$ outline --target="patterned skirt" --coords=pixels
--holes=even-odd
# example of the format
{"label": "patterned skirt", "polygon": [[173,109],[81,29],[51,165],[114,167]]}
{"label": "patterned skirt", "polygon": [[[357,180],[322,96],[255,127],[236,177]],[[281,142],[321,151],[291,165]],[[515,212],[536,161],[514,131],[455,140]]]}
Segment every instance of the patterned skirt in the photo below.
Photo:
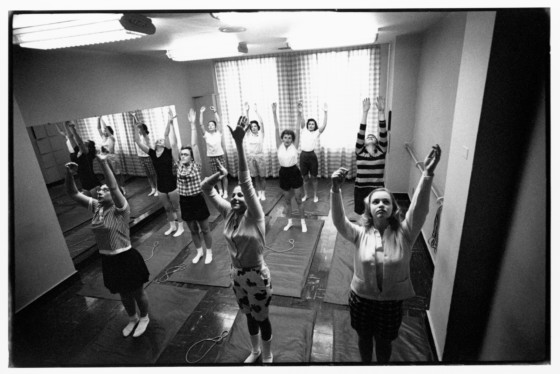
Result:
{"label": "patterned skirt", "polygon": [[402,319],[402,308],[403,300],[372,300],[363,298],[350,291],[349,300],[351,320],[351,325],[359,335],[373,336],[377,339],[391,341],[397,338]]}

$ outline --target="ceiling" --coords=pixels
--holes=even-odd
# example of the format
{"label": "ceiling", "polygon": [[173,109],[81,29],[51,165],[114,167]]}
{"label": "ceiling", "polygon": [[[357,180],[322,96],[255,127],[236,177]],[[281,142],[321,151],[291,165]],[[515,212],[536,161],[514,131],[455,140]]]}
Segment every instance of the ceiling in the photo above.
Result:
{"label": "ceiling", "polygon": [[[353,11],[277,11],[225,12],[215,11],[211,13],[189,12],[155,12],[141,13],[151,19],[156,29],[155,34],[128,41],[100,44],[74,49],[100,51],[123,54],[143,55],[167,59],[167,50],[180,50],[189,54],[188,60],[202,60],[212,58],[223,58],[244,55],[254,55],[306,49],[316,49],[389,42],[399,35],[421,32],[429,27],[445,16],[447,12],[429,11],[401,11],[397,12]],[[247,31],[235,33],[220,32],[219,27],[243,27]],[[239,41],[247,44],[248,53],[242,54],[237,51]]]}

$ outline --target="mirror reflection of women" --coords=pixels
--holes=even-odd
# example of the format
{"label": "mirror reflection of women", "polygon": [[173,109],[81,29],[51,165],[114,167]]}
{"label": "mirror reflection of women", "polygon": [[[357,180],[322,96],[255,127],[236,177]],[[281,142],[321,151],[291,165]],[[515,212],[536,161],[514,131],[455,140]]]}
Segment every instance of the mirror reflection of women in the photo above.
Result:
{"label": "mirror reflection of women", "polygon": [[129,225],[130,219],[130,206],[120,190],[109,163],[107,154],[99,154],[97,157],[104,175],[106,183],[99,188],[95,198],[85,196],[77,190],[72,173],[77,171],[77,164],[73,163],[66,164],[66,190],[69,196],[80,205],[87,208],[94,214],[91,224],[101,258],[101,262],[104,284],[111,292],[120,294],[122,303],[129,317],[129,321],[122,331],[123,335],[127,338],[134,330],[133,337],[138,337],[144,333],[150,321],[148,314],[149,304],[147,296],[143,286],[149,279],[149,273],[144,260],[140,253],[131,246]]}
{"label": "mirror reflection of women", "polygon": [[[253,109],[258,119],[259,120],[250,120],[249,125],[249,130],[245,138],[247,153],[247,161],[250,173],[254,177],[257,196],[260,200],[266,200],[265,194],[266,186],[266,161],[264,155],[264,124],[262,118],[258,112],[256,104],[253,104]],[[245,103],[246,118],[250,118],[249,114],[250,108],[249,104]]]}
{"label": "mirror reflection of women", "polygon": [[155,149],[149,147],[141,142],[138,130],[134,132],[135,142],[140,149],[149,155],[157,175],[157,181],[158,197],[165,210],[170,227],[164,234],[169,235],[174,232],[174,237],[178,237],[184,232],[183,221],[181,215],[179,194],[177,188],[176,177],[173,173],[173,165],[178,158],[175,133],[173,123],[174,115],[170,107],[168,114],[168,121],[164,133],[164,137],[155,141]]}
{"label": "mirror reflection of women", "polygon": [[115,152],[115,146],[116,142],[113,128],[105,124],[102,116],[99,116],[98,121],[98,131],[101,137],[101,151],[100,153],[107,156],[107,159],[111,167],[119,185],[124,195],[126,195],[126,191],[124,185],[124,175],[122,174],[121,165],[118,157]]}
{"label": "mirror reflection of women", "polygon": [[78,165],[77,172],[82,189],[82,193],[91,197],[97,195],[97,189],[101,184],[94,172],[93,167],[93,161],[95,158],[97,153],[94,141],[90,140],[84,142],[78,133],[75,128],[75,123],[71,121],[66,121],[64,125],[66,130],[65,133],[68,134],[68,140],[75,151],[71,155],[71,159]]}
{"label": "mirror reflection of women", "polygon": [[371,362],[375,340],[375,350],[378,363],[387,363],[391,357],[393,340],[397,338],[402,319],[402,301],[415,295],[410,276],[410,263],[413,247],[428,214],[433,174],[440,159],[441,151],[437,144],[425,159],[424,170],[414,194],[404,220],[401,220],[399,207],[393,194],[386,188],[375,189],[367,196],[363,226],[352,223],[346,218],[340,188],[348,170],[341,168],[332,174],[331,206],[333,223],[340,234],[355,245],[354,260],[354,271],[349,299],[351,324],[358,334],[358,344],[362,362]]}
{"label": "mirror reflection of women", "polygon": [[203,239],[206,247],[205,265],[211,263],[213,258],[212,245],[212,236],[208,219],[210,214],[200,186],[201,182],[201,165],[194,160],[194,150],[198,150],[195,121],[196,117],[194,109],[190,109],[188,117],[191,128],[191,132],[192,146],[183,146],[180,152],[180,159],[177,174],[177,184],[180,197],[180,203],[182,218],[186,222],[191,234],[197,253],[192,262],[196,264],[204,255],[202,244]]}
{"label": "mirror reflection of women", "polygon": [[303,115],[299,117],[301,121],[300,124],[301,129],[300,134],[301,141],[300,142],[301,147],[300,160],[300,169],[304,179],[304,195],[301,201],[305,201],[309,195],[308,185],[310,181],[313,189],[313,202],[318,202],[317,190],[318,186],[318,182],[317,178],[318,174],[318,159],[315,150],[318,146],[319,138],[325,129],[327,124],[327,119],[328,107],[325,102],[323,109],[324,115],[323,123],[319,128],[315,119],[309,118],[305,124],[303,120]]}
{"label": "mirror reflection of women", "polygon": [[219,172],[205,179],[202,184],[202,189],[224,218],[225,222],[224,233],[231,256],[232,268],[233,289],[240,309],[246,316],[252,350],[244,363],[254,363],[262,353],[262,363],[271,363],[274,359],[271,351],[272,335],[272,328],[269,317],[269,306],[272,296],[272,290],[270,272],[264,260],[263,254],[265,246],[265,216],[255,190],[252,185],[251,178],[244,151],[243,140],[249,128],[246,117],[240,117],[235,130],[231,130],[237,149],[239,161],[239,185],[234,188],[229,203],[215,192],[214,186],[219,180],[227,175],[227,170],[221,167]]}
{"label": "mirror reflection of women", "polygon": [[[297,165],[298,154],[297,151],[297,137],[293,130],[286,129],[280,135],[279,130],[279,125],[277,117],[277,104],[273,102],[272,106],[273,114],[276,130],[276,139],[278,160],[280,165],[279,178],[279,183],[283,193],[286,215],[288,222],[284,228],[285,232],[293,226],[292,215],[292,199],[295,199],[300,213],[302,232],[306,232],[307,228],[306,224],[302,198],[302,193],[303,179],[300,170]],[[298,124],[302,115],[303,108],[302,103],[298,103]]]}
{"label": "mirror reflection of women", "polygon": [[[141,164],[142,164],[145,173],[149,184],[151,188],[151,192],[147,196],[158,196],[157,187],[157,178],[155,169],[149,155],[145,152],[139,147],[137,147],[137,154]],[[149,132],[147,125],[144,123],[139,122],[135,114],[136,113],[131,113],[134,123],[137,127],[138,132],[139,136],[139,141],[145,145],[149,148],[151,148],[151,144],[150,140],[148,136]]]}
{"label": "mirror reflection of women", "polygon": [[[215,173],[219,171],[219,165],[226,166],[222,144],[222,134],[220,117],[215,107],[211,105],[210,110],[214,113],[215,119],[208,122],[207,127],[207,131],[204,127],[204,122],[203,115],[207,108],[203,105],[200,109],[200,115],[199,122],[203,137],[206,143],[207,151],[207,155],[210,165],[211,173]],[[218,193],[222,196],[227,199],[228,195],[228,178],[226,177],[221,179],[220,183],[218,185]]]}

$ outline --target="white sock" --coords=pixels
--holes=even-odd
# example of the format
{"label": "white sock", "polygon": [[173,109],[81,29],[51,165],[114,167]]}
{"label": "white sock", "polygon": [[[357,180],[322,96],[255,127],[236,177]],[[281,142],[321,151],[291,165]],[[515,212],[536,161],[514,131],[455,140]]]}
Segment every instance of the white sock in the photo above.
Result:
{"label": "white sock", "polygon": [[284,231],[287,231],[292,227],[293,223],[291,218],[289,218],[288,221],[287,225],[284,227]]}
{"label": "white sock", "polygon": [[177,222],[177,230],[173,236],[176,237],[180,236],[184,231],[184,226],[183,221],[179,221],[181,222]]}
{"label": "white sock", "polygon": [[207,247],[206,251],[205,264],[210,264],[212,261],[213,254],[212,253],[212,249],[208,249]]}
{"label": "white sock", "polygon": [[152,189],[150,193],[149,192],[148,196],[151,196],[155,194],[156,190],[154,189]]}
{"label": "white sock", "polygon": [[170,222],[168,223],[170,223],[170,227],[164,234],[164,235],[168,235],[170,234],[177,229],[176,224],[176,222],[174,221]]}
{"label": "white sock", "polygon": [[305,232],[303,233],[307,232],[307,228],[306,224],[305,219],[301,219],[302,232]]}
{"label": "white sock", "polygon": [[302,198],[302,202],[306,201],[307,199],[307,195],[305,194]]}
{"label": "white sock", "polygon": [[198,261],[202,258],[203,254],[203,252],[202,248],[197,248],[197,255],[193,258],[192,263],[194,264],[198,263]]}
{"label": "white sock", "polygon": [[141,317],[138,322],[138,324],[135,331],[134,332],[133,337],[138,337],[142,335],[145,332],[150,320],[148,315],[144,316],[146,317]]}
{"label": "white sock", "polygon": [[319,200],[317,194],[316,196],[315,194],[313,202],[314,201],[316,204]]}
{"label": "white sock", "polygon": [[159,194],[159,193],[156,189],[154,195],[155,196],[157,197]]}
{"label": "white sock", "polygon": [[265,191],[263,189],[261,192],[261,200],[265,201],[266,199],[265,195]]}
{"label": "white sock", "polygon": [[129,322],[122,331],[124,337],[128,337],[133,330],[137,323],[138,323],[139,319],[137,314],[133,315],[135,316],[129,316]]}

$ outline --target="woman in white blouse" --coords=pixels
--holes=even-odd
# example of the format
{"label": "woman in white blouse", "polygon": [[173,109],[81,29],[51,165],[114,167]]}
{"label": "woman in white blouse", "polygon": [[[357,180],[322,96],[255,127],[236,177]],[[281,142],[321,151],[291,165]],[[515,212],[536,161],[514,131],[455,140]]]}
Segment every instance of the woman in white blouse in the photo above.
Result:
{"label": "woman in white blouse", "polygon": [[[272,106],[273,114],[276,130],[276,142],[278,150],[278,160],[281,167],[279,173],[280,188],[282,189],[286,208],[286,215],[288,218],[288,223],[284,228],[285,232],[293,226],[292,217],[292,209],[291,204],[292,198],[295,198],[300,215],[302,232],[307,232],[302,197],[302,193],[303,179],[300,170],[297,165],[298,158],[296,134],[291,130],[285,128],[280,135],[277,114],[277,104],[273,102]],[[303,107],[301,101],[298,104],[298,123],[299,119],[302,115]]]}
{"label": "woman in white blouse", "polygon": [[[204,127],[203,115],[206,109],[203,105],[200,109],[200,126],[207,149],[207,156],[209,161],[212,175],[213,174],[220,171],[220,165],[226,166],[223,148],[222,147],[222,137],[220,117],[215,107],[211,105],[210,110],[214,113],[215,119],[208,122],[207,127],[207,131]],[[228,194],[228,180],[225,176],[218,185],[218,193],[227,200]]]}

